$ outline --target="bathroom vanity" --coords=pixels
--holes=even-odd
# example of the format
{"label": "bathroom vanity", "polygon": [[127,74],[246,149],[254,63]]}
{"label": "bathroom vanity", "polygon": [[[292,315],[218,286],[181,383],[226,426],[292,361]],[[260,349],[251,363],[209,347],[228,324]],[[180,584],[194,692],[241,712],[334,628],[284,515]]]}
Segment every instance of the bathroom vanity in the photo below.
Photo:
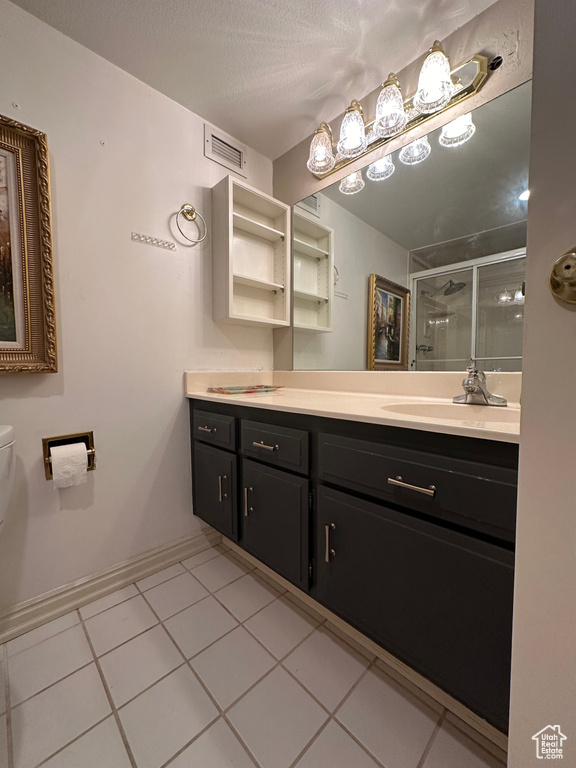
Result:
{"label": "bathroom vanity", "polygon": [[289,393],[275,397],[191,395],[191,412],[194,512],[229,539],[499,729],[507,731],[511,643],[518,446],[512,434],[502,439],[471,437],[477,428],[430,424],[427,429],[380,415],[374,417],[345,415],[341,418],[319,415],[319,407],[294,406]]}

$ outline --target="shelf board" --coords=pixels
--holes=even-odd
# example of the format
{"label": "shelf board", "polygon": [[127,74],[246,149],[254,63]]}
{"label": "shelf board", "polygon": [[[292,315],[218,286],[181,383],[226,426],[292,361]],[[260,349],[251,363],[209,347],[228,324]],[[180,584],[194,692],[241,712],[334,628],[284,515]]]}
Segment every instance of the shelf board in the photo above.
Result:
{"label": "shelf board", "polygon": [[331,332],[333,328],[322,326],[301,324],[294,321],[293,326],[294,328],[305,332]]}
{"label": "shelf board", "polygon": [[285,287],[284,285],[278,284],[247,276],[235,273],[232,280],[236,283],[268,291],[277,291],[279,290],[284,291]]}
{"label": "shelf board", "polygon": [[326,250],[322,249],[300,240],[294,236],[293,241],[293,250],[300,255],[302,255],[319,260],[330,255]]}
{"label": "shelf board", "polygon": [[283,327],[291,325],[288,321],[257,316],[241,315],[232,312],[226,322],[238,323],[248,325],[254,325],[262,327]]}
{"label": "shelf board", "polygon": [[237,213],[233,213],[233,227],[266,240],[273,242],[284,239],[285,233],[271,227]]}
{"label": "shelf board", "polygon": [[305,291],[294,289],[293,292],[294,298],[297,298],[310,301],[328,301],[328,297]]}

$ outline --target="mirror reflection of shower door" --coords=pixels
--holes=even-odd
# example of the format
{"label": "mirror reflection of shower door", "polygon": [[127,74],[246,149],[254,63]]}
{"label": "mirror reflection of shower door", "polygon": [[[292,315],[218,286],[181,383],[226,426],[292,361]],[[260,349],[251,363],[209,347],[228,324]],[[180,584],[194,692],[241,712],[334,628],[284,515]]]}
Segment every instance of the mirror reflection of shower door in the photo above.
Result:
{"label": "mirror reflection of shower door", "polygon": [[478,267],[478,298],[476,342],[476,356],[478,367],[484,370],[522,371],[522,352],[524,301],[522,290],[525,277],[525,258],[523,257]]}
{"label": "mirror reflection of shower door", "polygon": [[415,359],[415,369],[421,371],[440,371],[463,370],[470,363],[473,327],[473,270],[469,268],[420,278],[415,281],[416,298]]}

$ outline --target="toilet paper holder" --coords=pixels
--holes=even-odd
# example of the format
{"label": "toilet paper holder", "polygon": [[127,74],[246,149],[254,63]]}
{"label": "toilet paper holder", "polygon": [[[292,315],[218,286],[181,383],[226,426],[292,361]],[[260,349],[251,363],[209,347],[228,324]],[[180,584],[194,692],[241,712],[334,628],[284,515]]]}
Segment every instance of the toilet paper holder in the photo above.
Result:
{"label": "toilet paper holder", "polygon": [[45,475],[46,480],[51,480],[53,477],[50,450],[52,447],[81,442],[85,443],[87,450],[88,460],[87,471],[91,471],[95,469],[96,465],[96,458],[94,444],[93,431],[44,438],[42,439],[44,463]]}

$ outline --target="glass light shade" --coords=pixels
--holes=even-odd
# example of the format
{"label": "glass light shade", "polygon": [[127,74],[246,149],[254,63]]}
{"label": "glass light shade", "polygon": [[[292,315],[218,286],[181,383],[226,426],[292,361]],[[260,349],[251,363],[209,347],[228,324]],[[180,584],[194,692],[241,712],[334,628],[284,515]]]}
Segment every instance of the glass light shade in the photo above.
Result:
{"label": "glass light shade", "polygon": [[308,169],[314,173],[329,172],[335,165],[335,160],[332,149],[331,132],[321,127],[316,131],[311,143],[310,150],[310,155],[307,164]]}
{"label": "glass light shade", "polygon": [[390,157],[391,156],[386,156],[368,166],[367,173],[367,177],[373,181],[378,181],[387,179],[394,173],[395,167]]}
{"label": "glass light shade", "polygon": [[363,153],[367,146],[367,139],[365,133],[365,128],[360,106],[357,102],[353,102],[351,106],[347,110],[343,119],[340,132],[340,138],[337,147],[338,152],[345,158],[355,157]]}
{"label": "glass light shade", "polygon": [[460,146],[469,140],[474,135],[476,128],[472,120],[471,112],[459,117],[442,127],[441,134],[439,138],[439,143],[443,146],[448,148]]}
{"label": "glass light shade", "polygon": [[431,114],[441,109],[449,102],[453,92],[449,61],[443,51],[441,44],[436,40],[424,62],[420,72],[417,91],[413,99],[413,104],[417,111],[423,114]]}
{"label": "glass light shade", "polygon": [[497,302],[501,304],[505,304],[510,303],[513,299],[512,294],[507,290],[502,290],[497,296]]}
{"label": "glass light shade", "polygon": [[514,302],[517,303],[524,303],[525,299],[524,295],[522,292],[522,288],[517,288],[514,294]]}
{"label": "glass light shade", "polygon": [[372,129],[374,134],[379,137],[385,138],[393,136],[403,130],[407,122],[407,117],[404,110],[403,100],[398,81],[395,75],[391,73],[383,86],[378,98],[376,109],[376,115]]}
{"label": "glass light shade", "polygon": [[339,189],[343,194],[356,194],[364,188],[365,184],[364,180],[363,180],[361,171],[357,171],[347,176],[340,182]]}
{"label": "glass light shade", "polygon": [[412,142],[401,149],[398,156],[399,160],[406,165],[415,165],[425,160],[431,154],[431,148],[427,136],[425,136]]}

